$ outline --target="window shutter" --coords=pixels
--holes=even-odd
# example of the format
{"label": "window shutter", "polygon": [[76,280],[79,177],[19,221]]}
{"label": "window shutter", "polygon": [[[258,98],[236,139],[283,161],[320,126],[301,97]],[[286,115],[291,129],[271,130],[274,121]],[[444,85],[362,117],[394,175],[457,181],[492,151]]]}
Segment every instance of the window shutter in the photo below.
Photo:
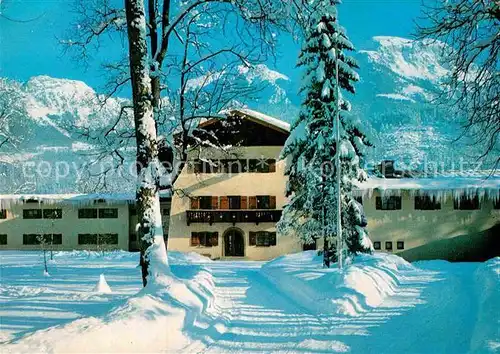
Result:
{"label": "window shutter", "polygon": [[216,196],[212,196],[212,209],[218,209],[219,205],[218,202],[219,198]]}
{"label": "window shutter", "polygon": [[276,246],[277,242],[276,232],[271,232],[270,234],[269,232],[270,242],[270,246]]}
{"label": "window shutter", "polygon": [[256,196],[250,196],[249,199],[249,209],[256,209],[257,207],[257,200]]}
{"label": "window shutter", "polygon": [[229,209],[229,200],[227,196],[221,196],[220,199],[220,209]]}
{"label": "window shutter", "polygon": [[382,202],[381,197],[376,197],[376,208],[377,210],[381,210],[382,208]]}
{"label": "window shutter", "polygon": [[270,159],[269,161],[268,159],[269,172],[272,173],[276,172],[276,160],[274,159]]}
{"label": "window shutter", "polygon": [[199,246],[200,244],[200,240],[199,233],[195,232],[192,232],[191,235],[191,246]]}
{"label": "window shutter", "polygon": [[211,234],[210,241],[210,245],[213,246],[218,246],[218,239],[219,235],[218,232],[212,232]]}
{"label": "window shutter", "polygon": [[198,197],[192,197],[190,198],[191,202],[191,209],[194,210],[199,209],[200,207],[200,202]]}
{"label": "window shutter", "polygon": [[241,196],[241,209],[248,209],[248,200],[246,196]]}
{"label": "window shutter", "polygon": [[276,209],[276,196],[270,196],[270,209]]}
{"label": "window shutter", "polygon": [[249,245],[251,246],[255,246],[256,244],[256,239],[257,233],[255,232],[249,232]]}

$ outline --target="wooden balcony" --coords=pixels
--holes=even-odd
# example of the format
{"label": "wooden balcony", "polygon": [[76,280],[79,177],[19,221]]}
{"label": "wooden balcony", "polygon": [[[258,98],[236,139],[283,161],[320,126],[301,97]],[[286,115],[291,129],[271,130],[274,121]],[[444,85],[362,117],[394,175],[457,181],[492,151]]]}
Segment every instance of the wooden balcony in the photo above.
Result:
{"label": "wooden balcony", "polygon": [[275,223],[278,222],[282,214],[282,210],[187,210],[187,222],[188,226],[192,223],[207,223],[211,225],[214,223],[232,223],[233,225],[237,223],[253,223],[257,224],[265,222],[271,222]]}

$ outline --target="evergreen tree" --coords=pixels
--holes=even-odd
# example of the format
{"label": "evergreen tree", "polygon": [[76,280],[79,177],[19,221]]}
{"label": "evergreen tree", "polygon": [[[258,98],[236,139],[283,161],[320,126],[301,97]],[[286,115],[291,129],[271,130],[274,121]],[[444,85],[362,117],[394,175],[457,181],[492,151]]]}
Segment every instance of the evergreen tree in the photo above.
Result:
{"label": "evergreen tree", "polygon": [[[282,152],[282,157],[288,160],[286,174],[289,180],[286,192],[291,201],[285,206],[282,219],[278,225],[280,231],[286,233],[295,232],[304,244],[312,244],[316,238],[324,237],[324,262],[327,267],[335,257],[337,201],[335,156],[338,151],[340,159],[342,224],[344,245],[342,252],[351,255],[361,252],[372,252],[372,247],[364,228],[366,224],[362,206],[353,199],[352,190],[356,181],[363,181],[367,176],[360,167],[367,146],[372,146],[367,137],[362,131],[360,121],[349,115],[350,104],[340,90],[355,94],[354,83],[360,79],[355,70],[358,66],[355,60],[344,52],[355,50],[343,28],[338,24],[336,6],[340,2],[336,0],[320,0],[316,11],[311,14],[309,26],[305,31],[305,41],[298,60],[298,66],[305,69],[301,91],[305,97],[298,119],[292,125],[292,132]],[[337,150],[336,141],[335,119],[339,108],[341,113],[340,120],[340,144]],[[337,85],[337,66],[339,88]]]}

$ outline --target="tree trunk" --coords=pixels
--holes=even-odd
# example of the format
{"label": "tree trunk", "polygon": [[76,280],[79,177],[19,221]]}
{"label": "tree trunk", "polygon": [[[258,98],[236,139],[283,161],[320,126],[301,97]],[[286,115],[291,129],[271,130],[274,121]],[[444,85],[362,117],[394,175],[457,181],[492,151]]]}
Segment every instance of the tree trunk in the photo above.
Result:
{"label": "tree trunk", "polygon": [[144,0],[125,0],[127,26],[129,45],[129,55],[134,112],[137,153],[136,161],[138,178],[136,195],[138,215],[138,234],[141,245],[141,263],[143,285],[145,286],[163,273],[169,272],[167,256],[163,236],[159,196],[158,161],[158,149],[157,138],[152,101],[152,92],[148,61],[148,49],[146,39],[146,28]]}
{"label": "tree trunk", "polygon": [[323,263],[324,267],[330,268],[330,254],[329,243],[325,236],[324,240],[323,255]]}
{"label": "tree trunk", "polygon": [[43,249],[44,265],[44,270],[46,274],[48,274],[47,259],[46,255],[46,251],[47,250]]}

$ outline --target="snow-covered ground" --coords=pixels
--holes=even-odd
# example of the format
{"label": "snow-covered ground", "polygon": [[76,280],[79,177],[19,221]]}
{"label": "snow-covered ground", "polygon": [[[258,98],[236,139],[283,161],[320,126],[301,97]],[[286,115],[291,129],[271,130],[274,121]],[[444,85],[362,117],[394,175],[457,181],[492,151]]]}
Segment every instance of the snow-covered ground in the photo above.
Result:
{"label": "snow-covered ground", "polygon": [[196,254],[168,253],[173,275],[179,279],[166,284],[164,291],[142,292],[137,254],[124,252],[101,254],[89,252],[59,252],[49,267],[50,277],[44,276],[40,253],[2,251],[0,255],[1,264],[0,305],[0,340],[3,352],[178,352],[191,353],[250,352],[325,353],[330,352],[379,353],[443,353],[500,352],[500,257],[485,263],[450,263],[442,261],[429,261],[410,264],[395,255],[361,256],[341,273],[336,269],[322,269],[321,259],[312,251],[281,257],[270,262],[213,262]]}

